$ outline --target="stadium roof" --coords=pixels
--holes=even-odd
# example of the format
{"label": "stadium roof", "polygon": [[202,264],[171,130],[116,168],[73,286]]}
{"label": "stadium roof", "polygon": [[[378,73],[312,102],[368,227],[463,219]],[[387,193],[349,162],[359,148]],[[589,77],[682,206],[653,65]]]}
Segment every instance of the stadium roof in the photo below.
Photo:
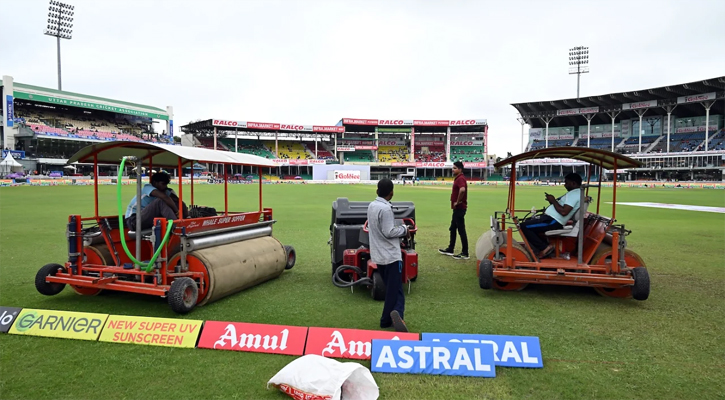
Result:
{"label": "stadium roof", "polygon": [[560,158],[578,160],[597,165],[610,170],[615,168],[615,159],[617,169],[633,168],[641,166],[642,162],[620,154],[611,152],[606,150],[580,147],[557,147],[535,150],[519,154],[496,163],[493,167],[498,168],[517,162],[527,160],[547,158],[560,159]]}
{"label": "stadium roof", "polygon": [[259,132],[271,133],[275,132],[300,133],[308,134],[313,133],[323,134],[340,133],[345,132],[345,128],[341,126],[313,125],[287,124],[242,121],[219,119],[208,119],[190,123],[181,127],[182,132],[197,133],[209,133],[213,132],[215,127],[219,131],[228,131],[232,132],[236,131]]}
{"label": "stadium roof", "polygon": [[[168,112],[164,109],[156,107],[123,101],[59,90],[13,82],[13,96],[18,100],[26,100],[64,106],[82,108],[105,111],[122,114],[134,115],[156,119],[168,120]],[[0,87],[4,86],[2,80],[0,80]]]}
{"label": "stadium roof", "polygon": [[611,118],[606,112],[619,112],[615,120],[638,118],[638,112],[645,110],[645,116],[666,115],[668,107],[676,117],[691,117],[705,115],[705,109],[701,102],[714,102],[709,114],[725,114],[725,76],[687,83],[654,88],[567,99],[516,103],[512,104],[532,128],[545,127],[544,119],[552,118],[549,127],[579,126],[588,124],[584,114],[593,115],[591,124],[611,124]]}

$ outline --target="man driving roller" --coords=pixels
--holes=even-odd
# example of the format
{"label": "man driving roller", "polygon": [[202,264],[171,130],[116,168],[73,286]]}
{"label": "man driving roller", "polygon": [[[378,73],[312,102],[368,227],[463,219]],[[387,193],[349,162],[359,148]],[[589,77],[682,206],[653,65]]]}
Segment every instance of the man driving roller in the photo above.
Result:
{"label": "man driving roller", "polygon": [[566,176],[564,185],[568,192],[557,199],[551,194],[545,193],[545,200],[551,204],[545,210],[543,214],[528,219],[520,224],[521,232],[524,235],[534,251],[538,252],[539,258],[546,258],[553,252],[554,246],[541,236],[547,231],[561,229],[568,222],[580,205],[580,189],[582,182],[581,176],[575,173],[571,173]]}
{"label": "man driving roller", "polygon": [[[149,183],[143,186],[141,196],[141,230],[150,229],[153,225],[154,218],[164,218],[168,220],[174,220],[179,218],[179,212],[178,205],[179,199],[173,190],[167,187],[171,180],[169,174],[163,172],[159,172],[152,175]],[[126,226],[131,230],[135,230],[136,226],[136,207],[137,199],[135,195],[128,205],[125,217]],[[188,208],[182,202],[184,218],[188,218]]]}

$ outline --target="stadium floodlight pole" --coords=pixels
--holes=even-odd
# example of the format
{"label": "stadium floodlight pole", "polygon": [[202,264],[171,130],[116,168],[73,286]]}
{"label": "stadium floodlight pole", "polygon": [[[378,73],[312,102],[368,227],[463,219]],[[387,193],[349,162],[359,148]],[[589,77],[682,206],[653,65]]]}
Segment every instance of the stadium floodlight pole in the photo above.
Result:
{"label": "stadium floodlight pole", "polygon": [[526,125],[526,118],[525,120],[522,116],[518,116],[520,117],[517,117],[517,121],[521,124],[521,153],[525,152],[524,151],[524,125]]}
{"label": "stadium floodlight pole", "polygon": [[44,33],[46,35],[56,37],[57,41],[57,57],[58,79],[58,90],[62,90],[61,71],[61,62],[60,39],[72,39],[73,18],[74,12],[74,6],[54,0],[51,0],[49,4],[49,10],[47,23],[47,27]]}
{"label": "stadium floodlight pole", "polygon": [[582,46],[577,46],[569,49],[569,74],[577,74],[577,99],[579,98],[580,88],[580,75],[583,73],[589,73],[588,59],[589,57],[588,51],[588,47]]}

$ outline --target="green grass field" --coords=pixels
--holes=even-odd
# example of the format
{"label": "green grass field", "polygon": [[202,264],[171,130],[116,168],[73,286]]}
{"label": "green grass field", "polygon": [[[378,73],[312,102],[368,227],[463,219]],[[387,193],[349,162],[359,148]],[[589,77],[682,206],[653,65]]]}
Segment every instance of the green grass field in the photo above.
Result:
{"label": "green grass field", "polygon": [[[459,261],[438,254],[436,249],[447,244],[449,218],[448,190],[424,187],[397,188],[395,199],[416,202],[419,232],[420,276],[407,299],[406,320],[411,331],[475,333],[539,336],[544,360],[544,369],[497,368],[496,379],[412,375],[374,374],[383,399],[583,399],[723,399],[725,388],[725,214],[620,206],[616,218],[633,231],[627,243],[647,261],[652,283],[650,299],[642,302],[600,297],[593,289],[533,285],[520,292],[482,291],[477,284],[475,260]],[[375,198],[373,186],[265,185],[265,206],[274,208],[276,238],[297,248],[297,266],[277,279],[195,310],[184,318],[173,314],[164,299],[117,293],[94,297],[77,296],[69,287],[55,297],[42,296],[34,287],[34,275],[42,265],[66,260],[65,223],[69,214],[92,215],[92,187],[21,187],[0,189],[0,305],[129,315],[364,329],[377,329],[382,306],[361,289],[354,293],[334,287],[330,280],[329,231],[331,203],[337,196],[366,201]],[[266,389],[266,381],[294,358],[289,356],[197,349],[180,349],[8,335],[0,335],[0,398],[47,399],[75,398],[92,399],[285,399],[281,392]],[[622,189],[617,192],[619,201],[644,201],[725,207],[725,192],[712,190]],[[471,187],[467,224],[472,250],[493,211],[504,209],[507,192],[505,187]],[[231,210],[254,209],[256,202],[256,186],[229,185]],[[222,186],[196,186],[196,203],[224,208]],[[543,205],[543,188],[521,187],[516,198],[521,208]],[[102,214],[114,213],[115,187],[101,187]],[[134,188],[124,187],[124,204],[130,200]],[[611,205],[603,204],[602,214],[610,215]],[[602,200],[609,201],[612,193],[605,190]],[[546,189],[555,194],[564,188]]]}

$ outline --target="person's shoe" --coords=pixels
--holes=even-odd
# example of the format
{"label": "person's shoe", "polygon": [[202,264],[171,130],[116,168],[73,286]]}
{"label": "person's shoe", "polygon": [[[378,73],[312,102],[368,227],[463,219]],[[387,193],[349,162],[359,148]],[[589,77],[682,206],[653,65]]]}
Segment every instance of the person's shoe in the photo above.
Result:
{"label": "person's shoe", "polygon": [[554,250],[554,246],[550,244],[543,250],[539,253],[539,258],[541,259],[549,257]]}
{"label": "person's shoe", "polygon": [[470,258],[468,254],[460,253],[461,254],[453,255],[454,260],[455,259],[460,260],[467,260]]}
{"label": "person's shoe", "polygon": [[393,328],[394,326],[396,332],[409,332],[407,327],[404,321],[401,317],[397,310],[393,310],[390,315],[393,321]]}
{"label": "person's shoe", "polygon": [[452,249],[447,249],[447,248],[445,249],[440,249],[438,250],[440,254],[446,255],[453,256],[454,254]]}

